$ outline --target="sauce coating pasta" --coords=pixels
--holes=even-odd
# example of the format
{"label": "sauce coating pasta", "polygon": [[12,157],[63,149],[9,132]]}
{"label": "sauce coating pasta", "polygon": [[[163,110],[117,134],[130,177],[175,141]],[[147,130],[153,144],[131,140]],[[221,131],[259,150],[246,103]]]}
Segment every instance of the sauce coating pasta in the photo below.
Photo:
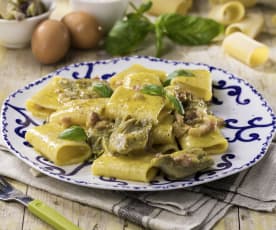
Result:
{"label": "sauce coating pasta", "polygon": [[[223,126],[223,120],[217,117],[208,109],[212,95],[212,81],[210,73],[206,70],[200,70],[178,69],[167,75],[163,71],[149,69],[139,65],[133,65],[106,81],[99,78],[70,80],[60,77],[55,77],[40,91],[27,101],[36,102],[37,108],[42,107],[36,99],[46,97],[48,102],[60,103],[58,107],[51,107],[51,111],[46,123],[40,126],[32,128],[27,131],[26,138],[37,151],[58,165],[77,163],[89,158],[94,159],[91,169],[94,175],[120,178],[121,179],[148,182],[154,179],[158,172],[163,173],[173,179],[180,179],[199,171],[212,166],[213,162],[211,155],[223,153],[227,150],[228,144],[220,131]],[[56,92],[51,96],[54,98],[49,98],[49,92]],[[38,111],[28,110],[36,115]]]}

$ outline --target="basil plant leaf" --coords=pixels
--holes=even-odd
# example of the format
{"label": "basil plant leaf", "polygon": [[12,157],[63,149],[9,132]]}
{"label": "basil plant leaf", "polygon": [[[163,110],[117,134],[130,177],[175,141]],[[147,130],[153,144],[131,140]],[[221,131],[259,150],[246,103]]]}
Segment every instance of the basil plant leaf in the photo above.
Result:
{"label": "basil plant leaf", "polygon": [[171,102],[175,109],[179,114],[184,115],[184,108],[180,100],[174,96],[170,95],[167,94],[166,96],[169,101]]}
{"label": "basil plant leaf", "polygon": [[110,32],[109,32],[105,41],[105,48],[108,53],[112,55],[123,55],[128,54],[136,50],[141,43],[145,39],[149,32],[153,30],[153,25],[147,18],[138,15],[134,13],[131,13],[125,18],[116,22]]}
{"label": "basil plant leaf", "polygon": [[140,14],[141,15],[147,11],[152,7],[152,2],[150,1],[146,1],[148,2],[144,2],[140,4],[139,8],[137,8],[133,2],[129,2],[129,4],[133,9],[136,13],[136,14]]}
{"label": "basil plant leaf", "polygon": [[137,8],[137,13],[140,14],[142,14],[148,11],[152,6],[152,2],[151,1],[147,1],[147,2],[142,3],[138,9]]}
{"label": "basil plant leaf", "polygon": [[78,126],[72,126],[64,130],[59,134],[58,138],[63,139],[77,141],[85,141],[87,140],[87,136],[85,131],[82,127]]}
{"label": "basil plant leaf", "polygon": [[161,16],[162,25],[167,36],[169,38],[173,41],[179,44],[186,45],[201,45],[210,43],[213,39],[224,31],[224,26],[221,24],[211,19],[203,18],[195,16],[186,16],[173,13],[171,14],[165,14]]}
{"label": "basil plant leaf", "polygon": [[195,76],[191,71],[183,69],[179,69],[174,71],[168,75],[168,79],[164,81],[163,85],[166,86],[170,85],[170,83],[173,78],[180,77],[195,77]]}
{"label": "basil plant leaf", "polygon": [[103,83],[97,83],[93,85],[93,90],[99,95],[102,97],[109,97],[113,94],[113,90],[107,85]]}
{"label": "basil plant leaf", "polygon": [[142,93],[147,94],[154,96],[165,96],[165,91],[163,87],[161,86],[156,85],[152,84],[150,85],[145,85],[141,90]]}
{"label": "basil plant leaf", "polygon": [[156,56],[159,57],[162,55],[163,43],[164,32],[163,31],[162,23],[161,21],[157,19],[157,20],[155,24],[155,34],[156,40],[155,44],[156,48]]}

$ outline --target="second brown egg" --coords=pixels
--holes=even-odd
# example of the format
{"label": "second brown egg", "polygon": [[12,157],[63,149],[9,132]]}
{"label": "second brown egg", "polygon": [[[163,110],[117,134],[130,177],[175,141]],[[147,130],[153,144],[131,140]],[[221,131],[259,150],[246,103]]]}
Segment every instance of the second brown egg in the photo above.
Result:
{"label": "second brown egg", "polygon": [[100,27],[95,17],[85,12],[79,11],[75,11],[65,15],[62,19],[62,21],[66,26],[69,30],[71,37],[71,42],[73,47],[81,49],[86,49],[93,48],[97,47],[102,37],[102,35]]}

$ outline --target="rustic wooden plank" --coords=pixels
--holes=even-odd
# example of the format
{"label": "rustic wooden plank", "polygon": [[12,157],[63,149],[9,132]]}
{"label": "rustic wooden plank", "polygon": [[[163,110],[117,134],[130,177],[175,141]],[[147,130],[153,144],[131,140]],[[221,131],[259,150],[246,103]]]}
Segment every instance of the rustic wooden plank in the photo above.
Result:
{"label": "rustic wooden plank", "polygon": [[238,208],[236,207],[234,207],[230,209],[230,210],[223,219],[222,219],[214,226],[213,230],[239,230],[239,221]]}
{"label": "rustic wooden plank", "polygon": [[[81,204],[53,195],[41,190],[29,187],[27,193],[31,197],[41,200],[59,212],[81,228],[85,230],[119,230],[123,229],[134,230],[139,230],[143,228],[130,223],[127,223],[123,220],[111,214],[98,209]],[[26,212],[24,216],[23,230],[27,230],[38,229],[48,230],[52,229],[52,228],[28,212]]]}
{"label": "rustic wooden plank", "polygon": [[[0,229],[3,230],[21,229],[24,216],[24,206],[18,203],[14,202],[8,202],[0,201]],[[15,187],[21,191],[25,193],[26,192],[27,186],[21,183],[15,181],[9,180],[10,183]]]}
{"label": "rustic wooden plank", "polygon": [[119,230],[123,229],[124,223],[124,221],[111,214],[95,208],[90,207],[80,204],[74,203],[74,207],[75,205],[79,210],[78,217],[78,221],[80,224],[81,229],[106,230],[110,229]]}
{"label": "rustic wooden plank", "polygon": [[239,211],[240,230],[271,230],[276,229],[276,213],[274,212],[271,213],[267,212],[259,212],[251,210],[246,209],[244,208],[240,208]]}
{"label": "rustic wooden plank", "polygon": [[132,223],[133,222],[130,222],[126,220],[125,221],[123,230],[145,230],[145,228]]}
{"label": "rustic wooden plank", "polygon": [[37,63],[33,56],[32,57],[31,51],[28,47],[24,49],[16,50],[9,50],[4,54],[4,58],[0,61],[1,77],[1,89],[2,95],[7,95],[13,91],[21,88],[31,81],[35,79],[39,76],[40,72],[40,65],[37,65]]}

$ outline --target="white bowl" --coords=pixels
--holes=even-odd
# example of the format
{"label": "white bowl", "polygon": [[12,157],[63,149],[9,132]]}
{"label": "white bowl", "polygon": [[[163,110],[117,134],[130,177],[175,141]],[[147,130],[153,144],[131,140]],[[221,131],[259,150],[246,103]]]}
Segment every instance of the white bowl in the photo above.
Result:
{"label": "white bowl", "polygon": [[54,8],[54,4],[52,2],[48,1],[44,0],[46,1],[43,1],[49,10],[46,12],[40,15],[28,18],[25,19],[20,21],[14,20],[10,20],[0,19],[0,45],[1,45],[8,48],[22,48],[28,46],[31,40],[32,34],[37,24],[46,19],[49,18],[50,15]]}
{"label": "white bowl", "polygon": [[117,20],[123,17],[126,10],[128,6],[128,0],[71,0],[71,7],[73,11],[84,11],[89,13],[96,17],[97,20],[102,28],[104,32],[106,32],[111,29],[111,28]]}

